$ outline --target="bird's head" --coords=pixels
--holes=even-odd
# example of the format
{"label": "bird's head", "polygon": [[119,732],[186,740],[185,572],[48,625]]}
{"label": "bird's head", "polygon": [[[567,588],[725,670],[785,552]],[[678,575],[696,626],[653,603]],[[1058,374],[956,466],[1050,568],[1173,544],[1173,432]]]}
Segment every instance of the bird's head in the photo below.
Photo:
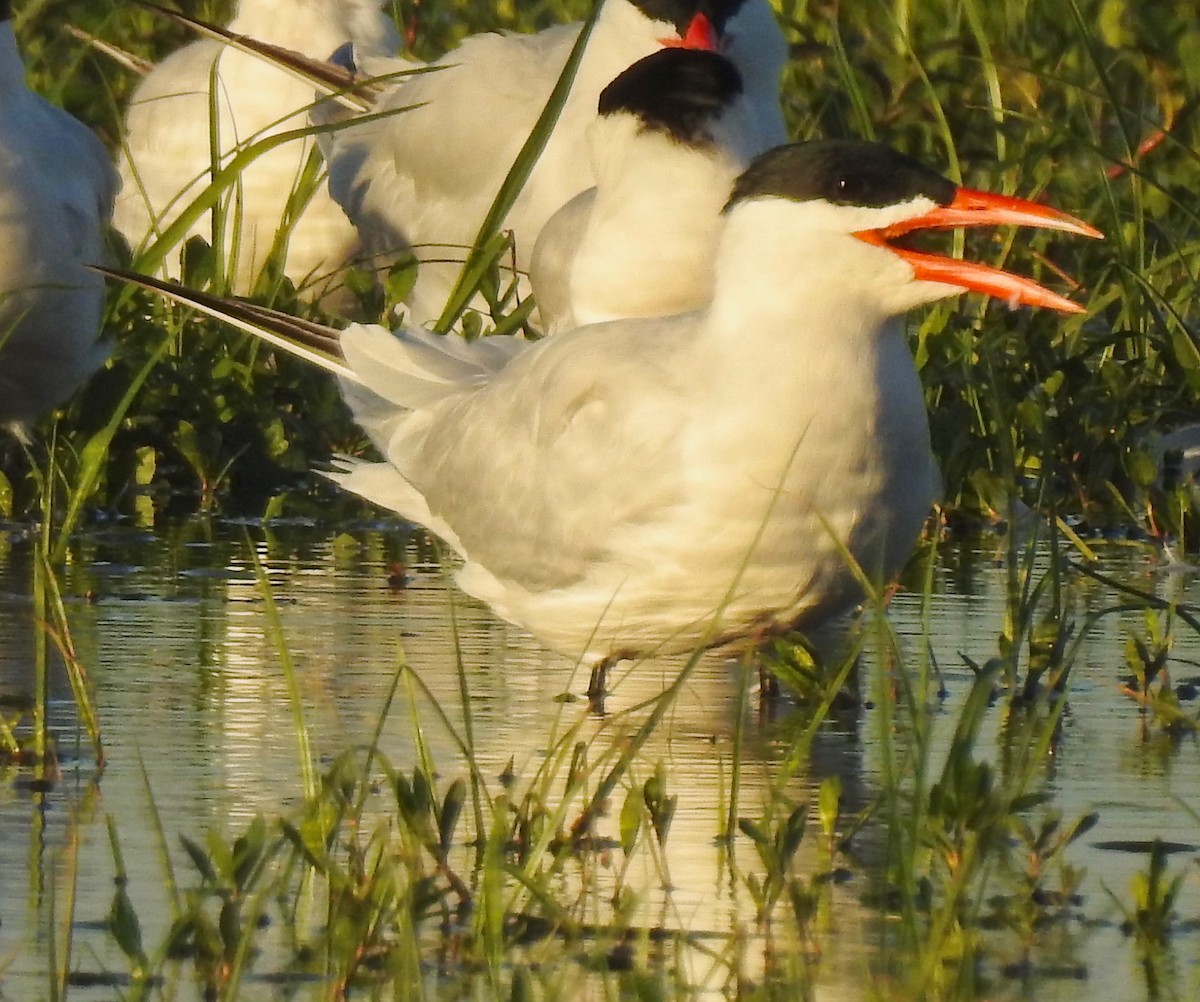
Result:
{"label": "bird's head", "polygon": [[663,46],[719,51],[722,46],[727,25],[741,10],[746,0],[632,0],[635,6],[651,21],[670,26],[667,32],[658,39]]}
{"label": "bird's head", "polygon": [[997,297],[1011,304],[1045,307],[1065,312],[1083,312],[1083,307],[1031,280],[994,267],[914,249],[899,242],[921,230],[997,225],[1014,225],[1052,229],[1099,239],[1103,234],[1078,218],[1032,201],[960,187],[907,156],[875,143],[834,139],[782,146],[760,155],[738,179],[726,211],[748,203],[784,200],[790,203],[786,226],[802,228],[809,253],[820,251],[821,258],[811,257],[810,268],[819,268],[831,283],[851,287],[864,297],[874,297],[880,311],[893,315],[967,290]]}
{"label": "bird's head", "polygon": [[713,51],[688,48],[663,48],[635,62],[615,78],[601,93],[597,111],[601,117],[629,116],[638,130],[663,133],[688,146],[708,145],[716,141],[716,123],[734,104],[743,93],[742,79],[737,69],[728,59]]}

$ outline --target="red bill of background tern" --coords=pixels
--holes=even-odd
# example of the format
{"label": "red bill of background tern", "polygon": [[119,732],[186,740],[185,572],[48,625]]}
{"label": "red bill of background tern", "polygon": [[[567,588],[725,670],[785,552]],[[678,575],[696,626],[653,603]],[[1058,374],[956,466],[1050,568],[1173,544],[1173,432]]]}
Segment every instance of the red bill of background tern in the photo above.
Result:
{"label": "red bill of background tern", "polygon": [[[422,264],[408,301],[408,320],[422,324],[440,317],[466,256],[494,200],[562,72],[580,30],[580,24],[554,26],[536,34],[488,33],[474,35],[431,65],[438,71],[406,76],[386,91],[373,108],[377,114],[414,105],[405,111],[339,131],[322,141],[330,166],[330,191],[358,228],[366,250],[384,264],[411,249]],[[756,151],[786,141],[779,96],[779,79],[788,48],[768,0],[606,0],[599,13],[565,104],[541,154],[502,228],[513,232],[516,270],[526,273],[538,234],[555,211],[594,182],[586,137],[602,89],[634,62],[666,45],[716,46],[737,66],[745,85],[748,128],[756,137]],[[367,75],[379,76],[421,66],[411,60],[355,59]],[[521,294],[530,290],[522,277]]]}

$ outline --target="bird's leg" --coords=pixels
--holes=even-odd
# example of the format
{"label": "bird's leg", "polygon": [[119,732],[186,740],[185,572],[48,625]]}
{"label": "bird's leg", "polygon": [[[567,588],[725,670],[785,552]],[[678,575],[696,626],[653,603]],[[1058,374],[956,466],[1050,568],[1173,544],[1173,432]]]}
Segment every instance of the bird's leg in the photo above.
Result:
{"label": "bird's leg", "polygon": [[780,688],[778,680],[766,664],[763,658],[759,657],[757,661],[760,700],[764,703],[771,702],[780,697]]}
{"label": "bird's leg", "polygon": [[608,670],[616,659],[612,658],[602,658],[592,668],[588,686],[586,693],[593,711],[600,715],[604,714],[604,699],[606,694],[605,690]]}
{"label": "bird's leg", "polygon": [[763,652],[774,634],[765,627],[760,626],[749,635],[746,642],[747,656],[755,659],[758,675],[760,706],[760,711],[765,703],[771,702],[779,697],[780,689],[778,680],[768,667]]}

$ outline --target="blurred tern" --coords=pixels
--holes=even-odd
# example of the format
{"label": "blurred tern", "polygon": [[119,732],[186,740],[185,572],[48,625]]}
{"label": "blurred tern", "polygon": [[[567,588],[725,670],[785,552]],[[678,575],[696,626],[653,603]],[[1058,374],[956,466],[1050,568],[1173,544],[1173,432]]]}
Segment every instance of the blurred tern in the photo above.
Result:
{"label": "blurred tern", "polygon": [[103,279],[81,266],[105,258],[104,233],[119,183],[103,144],[85,125],[28,89],[12,25],[11,3],[0,0],[0,424],[24,439],[29,422],[61,402],[107,358],[107,349],[98,342],[105,295]]}
{"label": "blurred tern", "polygon": [[[125,144],[118,162],[124,185],[114,213],[114,224],[137,252],[164,230],[211,181],[210,110],[218,107],[219,157],[226,164],[235,148],[271,134],[304,127],[314,96],[313,85],[261,57],[204,37],[166,57],[135,90],[127,110]],[[397,50],[400,38],[392,21],[380,10],[381,0],[241,0],[229,30],[322,59],[348,41],[365,53],[387,54]],[[243,293],[251,291],[274,244],[314,144],[310,138],[286,143],[261,155],[245,168],[233,192],[223,253],[234,289]],[[287,237],[284,273],[315,299],[338,281],[338,269],[360,248],[357,235],[322,183],[312,195]],[[207,212],[188,232],[212,240],[211,216]],[[164,262],[165,274],[179,276],[181,247]],[[229,260],[236,240],[236,261]]]}
{"label": "blurred tern", "polygon": [[[386,261],[411,248],[422,263],[409,302],[408,320],[422,324],[439,317],[488,211],[552,91],[580,31],[580,24],[555,26],[535,34],[487,33],[472,36],[431,65],[438,71],[409,76],[388,89],[375,106],[378,113],[414,105],[405,111],[337,132],[325,141],[331,192],[357,226],[367,251]],[[538,161],[503,225],[514,234],[516,269],[526,272],[537,236],[554,211],[594,183],[586,139],[601,90],[632,63],[665,45],[720,49],[737,66],[745,82],[747,127],[756,137],[756,149],[765,149],[787,139],[779,99],[779,79],[788,49],[768,0],[606,0],[600,11],[565,104]],[[375,76],[422,65],[405,60],[374,60],[358,59],[359,68]]]}
{"label": "blurred tern", "polygon": [[622,318],[667,316],[700,308],[708,303],[714,284],[714,260],[722,210],[736,178],[761,148],[749,124],[741,76],[731,62],[715,52],[668,47],[633,64],[600,93],[599,116],[588,131],[596,186],[575,197],[553,215],[536,242],[530,267],[530,280],[544,333],[552,334],[590,323]]}
{"label": "blurred tern", "polygon": [[318,342],[306,355],[340,377],[349,407],[386,457],[385,463],[344,459],[332,476],[340,485],[431,529],[460,555],[459,586],[558,652],[604,666],[617,659],[663,654],[820,623],[861,597],[853,561],[870,580],[886,582],[903,566],[935,497],[937,482],[921,385],[903,333],[906,311],[969,289],[1017,303],[1079,313],[1083,308],[1032,281],[988,266],[905,249],[892,241],[917,230],[994,224],[1025,225],[1096,237],[1095,228],[1039,203],[962,188],[894,150],[863,142],[833,141],[782,146],[758,157],[735,183],[718,242],[715,291],[707,309],[666,318],[612,321],[533,342],[502,337],[467,340],[419,329],[352,326],[339,334],[252,307],[247,311],[176,291],[172,294],[285,347],[297,334]]}

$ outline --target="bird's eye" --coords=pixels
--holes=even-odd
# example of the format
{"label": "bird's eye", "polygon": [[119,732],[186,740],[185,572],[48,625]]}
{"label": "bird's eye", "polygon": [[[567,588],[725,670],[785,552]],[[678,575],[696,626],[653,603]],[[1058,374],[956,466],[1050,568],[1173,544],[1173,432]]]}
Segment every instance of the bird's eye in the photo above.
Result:
{"label": "bird's eye", "polygon": [[834,183],[833,201],[844,204],[855,202],[860,192],[861,185],[855,178],[845,175],[837,177]]}

